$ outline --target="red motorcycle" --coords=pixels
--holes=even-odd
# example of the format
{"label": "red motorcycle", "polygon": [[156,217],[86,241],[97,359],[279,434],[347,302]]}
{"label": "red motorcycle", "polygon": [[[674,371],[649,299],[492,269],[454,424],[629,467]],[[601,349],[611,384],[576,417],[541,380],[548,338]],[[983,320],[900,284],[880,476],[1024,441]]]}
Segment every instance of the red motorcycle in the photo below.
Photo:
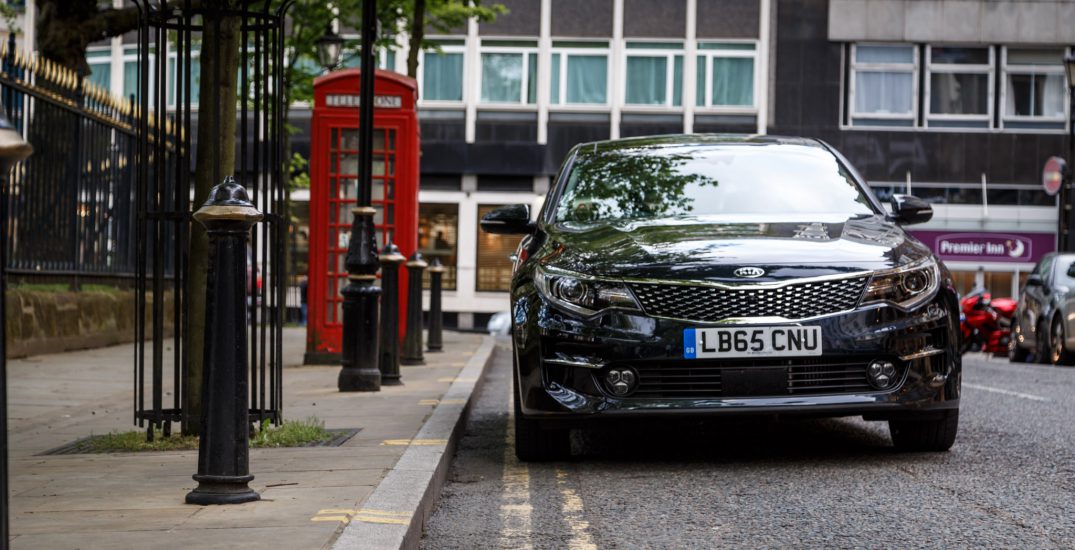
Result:
{"label": "red motorcycle", "polygon": [[992,299],[990,293],[980,291],[964,297],[960,300],[961,312],[961,330],[962,334],[961,353],[969,351],[982,351],[996,355],[1007,355],[1010,335],[1011,320],[1017,307],[1017,301],[1010,298]]}

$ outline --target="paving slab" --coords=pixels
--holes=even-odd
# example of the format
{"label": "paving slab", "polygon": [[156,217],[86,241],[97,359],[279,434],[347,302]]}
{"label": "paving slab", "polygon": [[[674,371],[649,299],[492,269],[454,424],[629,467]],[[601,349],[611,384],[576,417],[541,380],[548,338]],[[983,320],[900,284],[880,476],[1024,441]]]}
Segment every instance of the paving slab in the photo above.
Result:
{"label": "paving slab", "polygon": [[377,491],[383,492],[405,471],[408,485],[421,484],[422,469],[450,449],[445,445],[434,448],[420,443],[433,426],[441,431],[456,424],[492,350],[492,339],[483,335],[445,332],[445,352],[426,354],[426,365],[402,368],[404,386],[383,387],[378,393],[340,393],[335,389],[339,366],[301,366],[304,329],[285,329],[284,417],[291,420],[316,416],[330,429],[359,429],[358,433],[339,447],[322,447],[250,450],[251,486],[263,496],[261,501],[229,506],[194,506],[184,504],[184,495],[194,487],[197,451],[142,453],[47,455],[40,454],[83,437],[132,429],[132,345],[11,360],[8,365],[10,394],[11,516],[12,548],[176,548],[209,547],[246,548],[323,548],[331,546]]}

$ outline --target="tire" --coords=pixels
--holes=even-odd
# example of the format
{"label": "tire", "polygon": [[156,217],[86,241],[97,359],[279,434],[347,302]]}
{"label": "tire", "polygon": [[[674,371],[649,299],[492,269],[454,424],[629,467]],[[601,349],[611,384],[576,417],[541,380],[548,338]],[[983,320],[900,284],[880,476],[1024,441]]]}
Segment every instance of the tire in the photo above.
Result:
{"label": "tire", "polygon": [[1021,332],[1017,322],[1013,322],[1011,328],[1008,346],[1008,357],[1010,362],[1026,362],[1028,359],[1031,351],[1023,348],[1018,345],[1018,336]]}
{"label": "tire", "polygon": [[513,382],[514,426],[515,454],[519,461],[526,462],[543,462],[570,459],[570,430],[561,428],[549,428],[541,426],[539,421],[523,418],[519,399],[519,386],[517,368],[513,363]]}
{"label": "tire", "polygon": [[944,452],[949,450],[954,443],[958,429],[958,409],[949,411],[944,411],[942,415],[919,419],[909,419],[889,420],[889,425],[892,442],[897,450],[901,452]]}
{"label": "tire", "polygon": [[1065,344],[1065,336],[1063,324],[1060,319],[1055,319],[1052,325],[1052,329],[1049,334],[1049,360],[1054,366],[1070,365],[1075,363],[1075,355],[1067,350]]}

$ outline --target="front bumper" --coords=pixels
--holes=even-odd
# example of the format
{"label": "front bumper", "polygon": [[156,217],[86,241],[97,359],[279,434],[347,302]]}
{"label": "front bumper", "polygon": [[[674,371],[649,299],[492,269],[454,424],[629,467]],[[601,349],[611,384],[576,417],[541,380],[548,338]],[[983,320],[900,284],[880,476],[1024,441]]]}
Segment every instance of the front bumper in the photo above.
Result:
{"label": "front bumper", "polygon": [[[683,330],[705,325],[613,310],[587,320],[556,308],[534,292],[513,302],[518,398],[524,416],[573,421],[632,416],[755,414],[799,414],[825,416],[863,415],[879,419],[958,408],[962,364],[958,352],[958,316],[955,297],[943,287],[935,299],[910,313],[887,306],[874,306],[834,315],[787,324],[821,326],[824,353],[820,357],[713,360],[683,358]],[[898,368],[897,383],[885,390],[875,390],[866,382],[865,367],[873,359],[891,360]],[[637,389],[625,397],[615,396],[604,379],[607,369],[630,367],[640,376]],[[756,374],[768,382],[754,387],[748,382]]]}

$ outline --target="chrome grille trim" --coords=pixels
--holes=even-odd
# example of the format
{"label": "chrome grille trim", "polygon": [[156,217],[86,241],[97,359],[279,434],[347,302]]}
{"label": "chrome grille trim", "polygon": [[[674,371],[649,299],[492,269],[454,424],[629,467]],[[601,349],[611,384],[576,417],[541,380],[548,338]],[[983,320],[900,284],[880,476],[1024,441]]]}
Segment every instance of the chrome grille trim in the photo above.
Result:
{"label": "chrome grille trim", "polygon": [[868,274],[851,277],[797,280],[778,284],[720,285],[627,282],[628,286],[637,298],[645,313],[651,316],[714,323],[733,318],[767,317],[797,320],[850,311],[857,305],[869,280]]}

